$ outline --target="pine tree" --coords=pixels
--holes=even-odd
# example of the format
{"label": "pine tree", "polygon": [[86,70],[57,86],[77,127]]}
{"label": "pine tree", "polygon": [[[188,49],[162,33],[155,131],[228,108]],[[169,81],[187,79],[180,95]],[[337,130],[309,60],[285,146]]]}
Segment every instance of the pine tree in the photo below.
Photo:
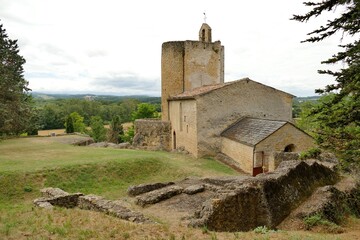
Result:
{"label": "pine tree", "polygon": [[28,81],[25,80],[23,74],[24,73],[23,66],[25,59],[19,55],[19,49],[17,44],[17,40],[11,40],[8,36],[2,24],[0,24],[0,135],[16,135],[26,131],[27,126],[31,118],[31,112],[32,108],[31,103],[31,98],[28,93],[30,90],[28,87]]}
{"label": "pine tree", "polygon": [[104,126],[102,118],[99,116],[92,116],[91,119],[90,124],[91,130],[90,135],[94,140],[96,142],[101,142],[105,140],[106,138],[106,130]]}
{"label": "pine tree", "polygon": [[114,116],[116,117],[113,117],[111,122],[110,124],[110,128],[108,132],[108,141],[114,143],[118,144],[117,143],[121,142],[120,134],[121,135],[123,135],[124,134],[123,127],[121,123],[120,117],[118,116]]}
{"label": "pine tree", "polygon": [[312,8],[306,15],[294,15],[293,20],[304,22],[318,16],[327,11],[330,11],[336,14],[335,10],[341,8],[343,12],[327,22],[326,26],[321,26],[308,34],[310,37],[302,42],[318,42],[330,37],[339,32],[346,37],[350,37],[351,43],[340,45],[343,51],[337,53],[327,60],[322,62],[325,64],[343,63],[344,67],[338,71],[322,70],[317,71],[321,74],[328,74],[335,77],[336,83],[328,85],[323,89],[317,89],[316,92],[325,95],[321,100],[319,104],[310,111],[308,115],[317,123],[314,132],[318,143],[323,147],[334,151],[341,159],[344,167],[351,168],[351,166],[355,166],[359,167],[360,163],[360,43],[359,39],[360,31],[360,0],[326,0],[319,2],[305,2],[304,4]]}

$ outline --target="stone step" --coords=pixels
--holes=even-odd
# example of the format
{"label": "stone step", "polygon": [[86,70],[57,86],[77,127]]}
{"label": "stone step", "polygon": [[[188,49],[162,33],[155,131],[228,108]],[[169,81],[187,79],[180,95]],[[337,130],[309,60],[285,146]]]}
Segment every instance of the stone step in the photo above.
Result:
{"label": "stone step", "polygon": [[158,183],[142,184],[135,186],[130,186],[127,191],[128,195],[131,196],[135,196],[149,192],[162,188],[169,186],[174,184],[174,182],[168,182],[164,183]]}
{"label": "stone step", "polygon": [[183,189],[182,187],[175,185],[174,186],[170,186],[166,187],[156,190],[140,195],[136,197],[136,204],[142,206],[144,206],[150,204],[154,204],[159,202],[165,200],[182,193]]}

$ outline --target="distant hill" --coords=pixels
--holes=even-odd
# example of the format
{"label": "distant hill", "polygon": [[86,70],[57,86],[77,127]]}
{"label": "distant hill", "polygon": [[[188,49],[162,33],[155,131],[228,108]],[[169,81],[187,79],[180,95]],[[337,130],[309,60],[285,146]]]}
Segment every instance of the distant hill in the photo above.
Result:
{"label": "distant hill", "polygon": [[122,101],[128,99],[135,99],[140,101],[141,102],[156,103],[160,103],[161,101],[161,97],[153,97],[142,95],[119,96],[109,95],[84,94],[52,94],[44,93],[32,92],[31,95],[32,95],[34,99],[45,100],[69,99],[78,99],[95,100],[99,100],[113,102]]}
{"label": "distant hill", "polygon": [[294,101],[300,102],[298,103],[309,101],[315,101],[320,100],[318,99],[322,96],[309,96],[307,97],[296,97],[295,96]]}

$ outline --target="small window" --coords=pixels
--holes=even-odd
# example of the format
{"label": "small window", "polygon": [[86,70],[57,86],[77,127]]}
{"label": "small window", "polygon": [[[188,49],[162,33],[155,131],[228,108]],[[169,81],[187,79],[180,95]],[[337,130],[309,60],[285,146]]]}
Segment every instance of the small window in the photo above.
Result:
{"label": "small window", "polygon": [[179,125],[180,131],[183,131],[183,124],[182,119],[183,109],[182,104],[180,101],[179,108],[179,121],[180,127]]}
{"label": "small window", "polygon": [[186,122],[186,116],[184,116],[184,122]]}
{"label": "small window", "polygon": [[205,39],[205,29],[202,29],[202,34],[201,39],[204,43]]}
{"label": "small window", "polygon": [[290,144],[285,147],[284,152],[294,152],[295,150],[295,145],[294,144]]}

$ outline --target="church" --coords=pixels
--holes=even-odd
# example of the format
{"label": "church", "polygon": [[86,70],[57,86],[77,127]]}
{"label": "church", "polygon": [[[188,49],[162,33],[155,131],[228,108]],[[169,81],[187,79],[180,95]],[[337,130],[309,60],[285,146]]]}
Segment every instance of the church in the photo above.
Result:
{"label": "church", "polygon": [[148,149],[174,150],[181,149],[196,157],[213,156],[221,156],[226,158],[228,163],[254,176],[259,173],[274,170],[278,164],[274,156],[279,152],[304,152],[315,145],[312,138],[293,124],[292,113],[292,100],[294,96],[290,94],[247,78],[228,82],[224,82],[224,48],[219,41],[212,42],[212,28],[204,22],[199,31],[199,41],[174,41],[162,43],[161,74],[161,94],[162,120],[136,120],[135,129],[134,145]]}

